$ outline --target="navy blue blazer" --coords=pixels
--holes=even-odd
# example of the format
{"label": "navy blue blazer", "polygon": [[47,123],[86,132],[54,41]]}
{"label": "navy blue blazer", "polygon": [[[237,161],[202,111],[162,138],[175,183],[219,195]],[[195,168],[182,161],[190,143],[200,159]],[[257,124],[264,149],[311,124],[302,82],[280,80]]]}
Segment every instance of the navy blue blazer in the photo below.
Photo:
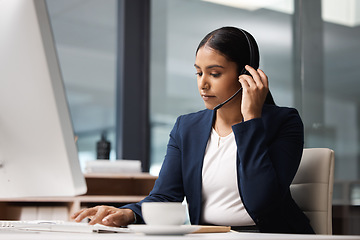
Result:
{"label": "navy blue blazer", "polygon": [[[264,105],[261,118],[254,119],[237,124],[232,127],[235,136],[237,147],[237,162],[238,186],[241,198],[247,211],[261,232],[292,233],[314,233],[307,218],[292,199],[289,188],[296,173],[302,156],[304,136],[303,124],[299,115],[295,109],[268,105]],[[198,112],[179,116],[171,132],[164,161],[157,180],[151,193],[141,202],[127,205],[122,208],[131,208],[136,214],[138,223],[144,223],[141,214],[141,203],[145,201],[167,201],[182,202],[185,196],[188,203],[190,220],[192,224],[201,224],[202,198],[202,169],[205,150],[211,131],[213,122],[216,115],[213,110],[203,110]]]}

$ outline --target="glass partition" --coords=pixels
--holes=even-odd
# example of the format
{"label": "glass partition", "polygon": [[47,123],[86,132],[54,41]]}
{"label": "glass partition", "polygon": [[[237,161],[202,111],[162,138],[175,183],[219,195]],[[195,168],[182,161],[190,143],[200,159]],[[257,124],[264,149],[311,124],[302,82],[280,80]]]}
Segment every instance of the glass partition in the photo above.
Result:
{"label": "glass partition", "polygon": [[337,1],[327,0],[322,0],[322,15],[324,31],[324,109],[325,128],[329,130],[326,135],[326,141],[335,152],[335,175],[333,205],[333,213],[334,231],[342,232],[350,234],[360,234],[360,131],[360,100],[359,96],[360,82],[360,72],[358,56],[360,55],[360,0],[349,0],[343,1],[339,5]]}
{"label": "glass partition", "polygon": [[177,117],[181,114],[197,111],[205,108],[197,89],[195,70],[193,66],[195,59],[195,51],[202,38],[211,31],[222,26],[237,26],[250,32],[257,40],[260,50],[260,66],[269,77],[271,91],[277,104],[287,106],[293,106],[293,95],[292,36],[292,23],[293,1],[278,1],[277,7],[250,5],[233,7],[199,0],[188,1],[176,0],[152,0],[151,29],[151,90],[150,94],[151,144],[151,173],[157,174],[164,158],[169,134]]}
{"label": "glass partition", "polygon": [[[151,172],[156,175],[163,161],[170,132],[176,119],[179,115],[204,109],[203,101],[198,94],[194,67],[195,51],[200,40],[211,30],[228,25],[244,28],[254,35],[260,47],[260,66],[269,77],[270,87],[277,105],[294,107],[298,108],[305,125],[305,148],[326,147],[335,150],[335,177],[333,203],[334,207],[333,212],[334,233],[343,234],[359,234],[360,214],[360,103],[359,93],[360,85],[360,70],[358,57],[360,53],[360,0],[346,0],[341,2],[330,0],[315,1],[289,0],[269,1],[263,4],[259,1],[249,1],[241,5],[241,1],[233,1],[234,5],[223,5],[215,2],[225,2],[212,0],[203,1],[197,0],[152,0],[151,51],[150,109],[151,129]],[[299,60],[304,63],[296,62],[298,51],[307,51],[307,58]],[[308,9],[296,12],[295,3],[307,5]],[[299,26],[296,19],[300,14],[303,21]],[[301,33],[305,29],[311,31]]]}

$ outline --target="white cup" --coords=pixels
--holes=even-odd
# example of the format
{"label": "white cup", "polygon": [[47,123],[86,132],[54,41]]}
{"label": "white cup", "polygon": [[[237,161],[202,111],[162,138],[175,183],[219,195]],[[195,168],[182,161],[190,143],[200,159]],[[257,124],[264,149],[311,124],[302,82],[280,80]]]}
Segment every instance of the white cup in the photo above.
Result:
{"label": "white cup", "polygon": [[185,223],[186,219],[186,206],[179,202],[143,202],[141,207],[142,209],[142,216],[146,224],[151,225],[181,225]]}

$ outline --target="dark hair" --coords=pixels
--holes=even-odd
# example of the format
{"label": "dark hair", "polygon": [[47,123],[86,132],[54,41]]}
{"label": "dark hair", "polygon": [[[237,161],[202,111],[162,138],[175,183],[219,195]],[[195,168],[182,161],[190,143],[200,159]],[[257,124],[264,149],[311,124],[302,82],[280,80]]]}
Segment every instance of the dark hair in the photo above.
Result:
{"label": "dark hair", "polygon": [[[259,51],[258,46],[253,36],[245,30],[234,27],[222,27],[211,32],[204,37],[200,43],[196,51],[196,55],[200,47],[207,46],[215,50],[229,60],[236,63],[237,67],[238,75],[242,74],[245,65],[249,64],[256,69],[259,67]],[[274,101],[270,92],[270,90],[265,101],[266,104],[271,104],[275,105]]]}

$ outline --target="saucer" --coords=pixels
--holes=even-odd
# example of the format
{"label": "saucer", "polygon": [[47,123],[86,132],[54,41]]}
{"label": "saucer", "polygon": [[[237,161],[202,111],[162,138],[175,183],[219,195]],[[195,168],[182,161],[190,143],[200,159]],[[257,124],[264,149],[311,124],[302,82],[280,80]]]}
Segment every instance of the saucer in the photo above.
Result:
{"label": "saucer", "polygon": [[200,227],[201,226],[187,225],[181,225],[177,226],[173,225],[150,225],[142,224],[136,225],[138,224],[132,224],[134,225],[129,225],[128,228],[132,231],[136,233],[143,233],[147,235],[182,235],[190,233],[195,231],[199,229]]}

